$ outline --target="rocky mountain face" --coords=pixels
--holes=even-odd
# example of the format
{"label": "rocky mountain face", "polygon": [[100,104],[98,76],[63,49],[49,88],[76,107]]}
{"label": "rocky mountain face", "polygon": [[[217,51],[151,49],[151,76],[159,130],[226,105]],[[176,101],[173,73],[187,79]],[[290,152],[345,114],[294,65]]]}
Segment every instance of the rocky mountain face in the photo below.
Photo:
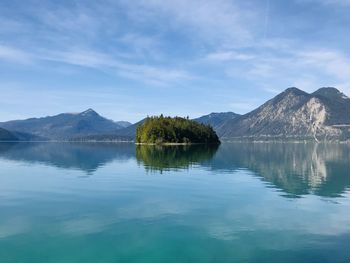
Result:
{"label": "rocky mountain face", "polygon": [[263,140],[276,139],[310,139],[318,141],[323,140],[345,140],[350,138],[350,99],[335,88],[322,88],[313,93],[309,94],[296,88],[289,88],[253,111],[224,123],[216,129],[220,137],[225,140],[240,139],[259,139]]}
{"label": "rocky mountain face", "polygon": [[33,118],[25,120],[19,120],[4,122],[0,123],[0,127],[1,127],[14,133],[31,135],[31,138],[44,138],[47,140],[64,140],[82,136],[105,133],[112,133],[129,125],[127,122],[115,122],[101,116],[92,109],[89,109],[83,112],[75,114],[71,113],[65,113],[54,116],[50,116],[41,118]]}
{"label": "rocky mountain face", "polygon": [[203,124],[208,124],[212,126],[215,129],[219,127],[224,123],[227,121],[232,120],[240,116],[241,115],[231,112],[223,112],[219,113],[211,113],[207,115],[202,116],[193,120]]}

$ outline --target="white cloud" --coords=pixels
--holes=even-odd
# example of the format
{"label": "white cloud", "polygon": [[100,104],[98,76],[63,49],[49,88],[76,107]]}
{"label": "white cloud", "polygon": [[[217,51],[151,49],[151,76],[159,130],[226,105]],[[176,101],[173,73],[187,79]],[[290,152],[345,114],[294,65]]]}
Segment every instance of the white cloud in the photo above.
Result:
{"label": "white cloud", "polygon": [[119,43],[120,43],[124,44],[131,48],[135,56],[135,53],[140,54],[148,53],[149,55],[151,52],[153,57],[158,57],[160,52],[160,44],[161,42],[158,36],[147,36],[143,34],[133,33],[127,33],[118,39]]}
{"label": "white cloud", "polygon": [[111,5],[105,5],[99,4],[89,1],[76,1],[57,6],[49,2],[42,3],[26,10],[39,21],[45,34],[39,36],[44,38],[49,39],[52,44],[55,44],[55,38],[58,44],[70,44],[78,45],[76,43],[93,42],[99,38],[100,36],[109,32],[118,32],[119,27],[118,16],[116,16],[114,12],[115,8]]}
{"label": "white cloud", "polygon": [[208,54],[206,58],[207,60],[216,61],[221,61],[219,62],[226,61],[235,61],[233,60],[244,61],[251,60],[255,58],[255,56],[250,54],[241,53],[234,51],[220,51],[222,52],[217,52]]}
{"label": "white cloud", "polygon": [[[73,65],[106,71],[123,77],[157,85],[169,85],[195,79],[196,68],[190,68],[189,61],[200,53],[200,63],[220,62],[214,65],[220,65],[228,78],[238,78],[256,82],[261,86],[262,81],[268,86],[278,87],[279,82],[286,86],[297,85],[308,90],[324,81],[324,85],[338,84],[343,87],[349,83],[350,62],[348,56],[337,50],[316,48],[312,50],[295,42],[295,38],[272,37],[267,39],[263,38],[264,22],[268,10],[265,5],[247,4],[239,1],[221,0],[216,1],[204,0],[180,0],[176,1],[148,0],[131,1],[121,0],[119,1],[108,1],[103,5],[82,1],[77,1],[70,5],[57,8],[47,3],[43,3],[34,8],[25,7],[24,12],[36,19],[38,24],[32,24],[22,18],[15,21],[10,18],[2,18],[16,33],[20,32],[23,37],[22,47],[26,45],[26,49],[19,49],[9,46],[0,45],[0,59],[22,63],[47,60]],[[187,41],[191,38],[189,59],[174,54],[167,44],[173,33],[175,38]],[[350,0],[309,0],[326,4],[348,5]],[[180,59],[181,63],[171,63]]]}
{"label": "white cloud", "polygon": [[1,59],[13,62],[26,63],[30,63],[32,60],[32,56],[26,52],[20,50],[12,47],[11,46],[1,45],[0,43],[0,59]]}
{"label": "white cloud", "polygon": [[151,65],[127,63],[112,57],[106,54],[88,50],[84,51],[73,50],[71,51],[57,52],[43,58],[45,59],[85,67],[89,67],[104,70],[111,71],[124,77],[141,81],[153,84],[165,86],[177,83],[181,81],[194,79],[193,75],[183,70],[176,69],[165,67],[159,67]]}
{"label": "white cloud", "polygon": [[58,51],[48,50],[35,53],[29,53],[25,51],[7,46],[0,45],[0,59],[18,63],[39,63],[45,61],[59,62],[66,64],[97,69],[103,71],[107,71],[128,78],[137,80],[143,82],[164,86],[174,84],[186,80],[190,80],[196,78],[191,74],[185,70],[166,67],[160,67],[141,63],[135,64],[123,61],[116,53],[114,57],[108,54],[92,50],[73,49],[64,51]]}
{"label": "white cloud", "polygon": [[306,65],[323,70],[324,72],[333,76],[339,79],[348,79],[350,78],[349,74],[350,70],[350,61],[348,57],[344,54],[338,51],[330,50],[318,50],[314,51],[305,51],[298,54],[302,62]]}
{"label": "white cloud", "polygon": [[214,1],[206,0],[194,0],[190,1],[184,0],[173,1],[153,0],[141,0],[139,1],[124,1],[125,6],[129,8],[129,14],[132,19],[143,21],[148,21],[155,18],[158,23],[160,16],[167,19],[162,21],[166,23],[172,28],[190,32],[192,33],[192,37],[198,37],[203,38],[208,42],[220,43],[220,45],[231,45],[243,43],[252,39],[252,33],[249,26],[254,21],[253,8],[245,9],[240,8],[237,1],[221,0]]}
{"label": "white cloud", "polygon": [[259,63],[259,62],[257,63],[253,63],[253,65],[252,67],[247,73],[249,76],[252,75],[256,77],[266,78],[267,77],[271,77],[273,73],[274,65],[265,62]]}
{"label": "white cloud", "polygon": [[[350,92],[350,87],[345,87],[350,81],[350,58],[348,54],[335,49],[321,49],[305,47],[303,48],[298,48],[291,42],[284,42],[288,47],[279,50],[278,45],[264,46],[263,49],[256,48],[249,52],[249,57],[245,58],[233,60],[235,54],[247,54],[234,51],[223,53],[209,53],[207,57],[220,61],[220,66],[224,67],[224,71],[229,78],[244,78],[252,82],[259,83],[260,87],[263,81],[263,90],[274,93],[279,90],[291,86],[295,86],[309,92],[311,92],[323,86],[333,86],[338,87],[347,93]],[[270,86],[277,87],[281,85],[278,89],[271,91]]]}
{"label": "white cloud", "polygon": [[303,4],[308,2],[312,2],[317,3],[323,5],[336,5],[345,7],[350,6],[350,0],[297,0],[297,2]]}
{"label": "white cloud", "polygon": [[120,75],[128,77],[134,79],[145,81],[149,83],[163,86],[164,85],[169,85],[173,84],[178,83],[184,80],[190,80],[196,78],[188,72],[182,70],[170,69],[164,69],[164,68],[145,65],[125,64],[119,64],[117,68]]}

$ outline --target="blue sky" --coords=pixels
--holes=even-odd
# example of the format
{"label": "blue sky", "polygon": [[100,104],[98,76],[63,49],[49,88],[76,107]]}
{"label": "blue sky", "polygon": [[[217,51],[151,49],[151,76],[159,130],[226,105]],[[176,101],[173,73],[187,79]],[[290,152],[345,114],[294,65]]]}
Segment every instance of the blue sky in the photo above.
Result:
{"label": "blue sky", "polygon": [[111,119],[135,122],[147,115],[162,114],[195,117],[212,112],[227,111],[246,113],[286,88],[293,86],[311,92],[322,86],[334,86],[350,96],[350,0],[175,0],[107,0],[101,1],[75,0],[48,1],[40,0],[0,0],[0,121],[51,115],[63,112],[78,112],[91,108]]}

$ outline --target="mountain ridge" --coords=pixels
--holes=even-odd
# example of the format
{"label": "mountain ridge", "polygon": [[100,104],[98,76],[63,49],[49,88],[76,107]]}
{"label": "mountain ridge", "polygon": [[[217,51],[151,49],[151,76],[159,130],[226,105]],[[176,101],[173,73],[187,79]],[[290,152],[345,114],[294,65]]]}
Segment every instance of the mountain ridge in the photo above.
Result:
{"label": "mountain ridge", "polygon": [[[200,123],[211,125],[223,141],[238,140],[305,140],[326,141],[330,140],[343,141],[350,140],[350,98],[336,88],[330,87],[323,87],[309,94],[295,87],[291,87],[285,90],[250,112],[242,115],[231,112],[215,112],[192,119]],[[91,108],[79,113],[62,113],[57,115],[38,118],[31,118],[24,120],[17,120],[0,123],[0,127],[10,133],[2,132],[21,141],[65,140],[72,141],[116,141],[125,140],[134,141],[137,127],[144,122],[146,118],[133,124],[124,121],[116,122],[103,117]]]}
{"label": "mountain ridge", "polygon": [[242,115],[232,112],[212,112],[212,113],[193,119],[193,120],[203,124],[207,124],[211,125],[214,129],[221,126],[226,121],[234,119]]}
{"label": "mountain ridge", "polygon": [[294,87],[287,89],[273,98],[269,100],[256,109],[235,119],[225,123],[217,129],[219,136],[225,140],[246,138],[255,139],[269,139],[282,138],[299,139],[330,140],[344,140],[349,138],[349,130],[345,128],[350,124],[350,100],[345,95],[335,88],[322,88],[310,94]]}
{"label": "mountain ridge", "polygon": [[15,120],[0,123],[1,128],[14,132],[29,134],[33,135],[33,137],[45,138],[48,140],[67,140],[77,136],[81,136],[105,133],[111,133],[119,129],[122,129],[128,126],[128,122],[124,122],[118,123],[101,116],[92,109],[89,109],[79,113],[63,113],[56,115],[37,118],[32,118],[21,120]]}

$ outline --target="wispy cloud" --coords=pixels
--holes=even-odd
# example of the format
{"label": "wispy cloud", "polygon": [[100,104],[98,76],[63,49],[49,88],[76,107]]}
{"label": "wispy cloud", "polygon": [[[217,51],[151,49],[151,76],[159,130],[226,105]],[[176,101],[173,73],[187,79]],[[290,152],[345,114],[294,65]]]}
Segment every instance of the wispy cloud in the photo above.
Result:
{"label": "wispy cloud", "polygon": [[350,6],[350,0],[297,0],[297,2],[302,3],[306,3],[310,2],[317,3],[323,5],[331,5],[346,6],[344,7]]}
{"label": "wispy cloud", "polygon": [[32,55],[28,53],[18,49],[11,47],[12,46],[2,45],[0,43],[0,59],[1,59],[13,62],[26,63],[30,63],[32,60],[33,59]]}
{"label": "wispy cloud", "polygon": [[187,0],[170,1],[154,0],[149,1],[143,0],[138,1],[124,1],[129,11],[129,15],[134,19],[138,20],[143,19],[148,21],[154,17],[157,19],[161,17],[166,18],[161,20],[166,23],[175,30],[181,29],[190,33],[190,36],[199,36],[205,39],[207,43],[214,41],[217,45],[219,40],[221,45],[228,45],[239,44],[252,39],[252,33],[249,26],[253,21],[254,6],[249,9],[241,9],[238,5],[238,1],[220,0],[216,1],[204,0],[185,1]]}
{"label": "wispy cloud", "polygon": [[255,56],[250,54],[235,52],[237,51],[218,51],[220,52],[209,53],[206,57],[205,59],[212,61],[217,61],[221,62],[226,61],[232,61],[236,60],[241,61],[251,60],[255,58]]}
{"label": "wispy cloud", "polygon": [[[2,82],[11,82],[13,77],[25,86],[29,82],[48,93],[54,93],[55,89],[76,89],[78,94],[82,94],[83,87],[93,84],[99,91],[101,83],[118,88],[112,92],[133,95],[128,98],[130,105],[136,98],[141,99],[152,91],[165,92],[156,100],[157,94],[152,94],[157,113],[166,96],[165,105],[176,105],[175,111],[185,111],[179,104],[189,103],[192,95],[202,102],[200,110],[194,107],[188,111],[199,112],[225,110],[223,105],[238,111],[246,111],[253,108],[257,103],[244,100],[258,94],[262,101],[277,92],[294,85],[309,91],[324,86],[336,85],[349,94],[350,53],[347,23],[349,19],[340,8],[349,7],[350,0],[294,0],[283,6],[275,1],[211,0],[134,0],[106,0],[102,2],[80,0],[59,2],[55,1],[13,0],[0,4],[0,59],[0,67],[11,74],[4,74]],[[8,63],[18,63],[21,73],[14,67],[8,67]],[[59,88],[54,83],[58,79],[63,81]],[[187,98],[176,97],[183,93],[188,94]],[[78,102],[80,95],[74,95]]]}
{"label": "wispy cloud", "polygon": [[80,51],[74,50],[71,51],[56,53],[51,56],[44,58],[46,59],[78,66],[96,68],[96,69],[112,71],[121,76],[158,85],[165,85],[163,86],[174,84],[184,80],[190,80],[195,77],[186,71],[163,67],[159,67],[148,65],[127,63],[111,57],[106,54],[92,51]]}
{"label": "wispy cloud", "polygon": [[315,51],[301,52],[298,54],[302,62],[308,66],[312,67],[317,68],[331,75],[340,79],[348,79],[350,78],[349,74],[350,70],[350,59],[344,54],[338,51],[330,50],[317,50]]}
{"label": "wispy cloud", "polygon": [[147,35],[136,33],[127,33],[119,38],[118,37],[118,42],[123,45],[129,47],[130,51],[127,56],[129,58],[137,56],[142,57],[146,57],[148,56],[158,60],[164,57],[161,47],[162,46],[161,41],[157,35],[145,36]]}
{"label": "wispy cloud", "polygon": [[[225,68],[226,75],[232,79],[243,78],[257,83],[270,83],[269,87],[274,85],[273,89],[280,91],[289,86],[295,86],[310,91],[314,90],[322,86],[333,86],[340,85],[344,88],[345,83],[350,83],[350,77],[348,73],[350,70],[350,58],[348,54],[335,49],[315,48],[305,47],[301,48],[289,43],[282,53],[276,46],[263,47],[265,52],[262,52],[260,48],[250,51],[249,56],[241,59],[235,59],[236,51],[221,53],[208,54],[209,58],[220,61],[220,66]],[[344,91],[350,93],[350,86]],[[275,87],[281,84],[280,90]]]}
{"label": "wispy cloud", "polygon": [[39,63],[47,61],[54,62],[95,69],[108,72],[112,74],[116,74],[126,78],[132,79],[143,82],[163,86],[168,86],[186,80],[190,80],[195,78],[194,75],[184,70],[165,67],[160,67],[144,64],[137,64],[129,63],[105,53],[99,52],[92,50],[79,50],[75,49],[66,51],[54,51],[50,50],[39,53],[29,53],[25,51],[7,46],[0,45],[0,59],[6,60],[17,63]]}

